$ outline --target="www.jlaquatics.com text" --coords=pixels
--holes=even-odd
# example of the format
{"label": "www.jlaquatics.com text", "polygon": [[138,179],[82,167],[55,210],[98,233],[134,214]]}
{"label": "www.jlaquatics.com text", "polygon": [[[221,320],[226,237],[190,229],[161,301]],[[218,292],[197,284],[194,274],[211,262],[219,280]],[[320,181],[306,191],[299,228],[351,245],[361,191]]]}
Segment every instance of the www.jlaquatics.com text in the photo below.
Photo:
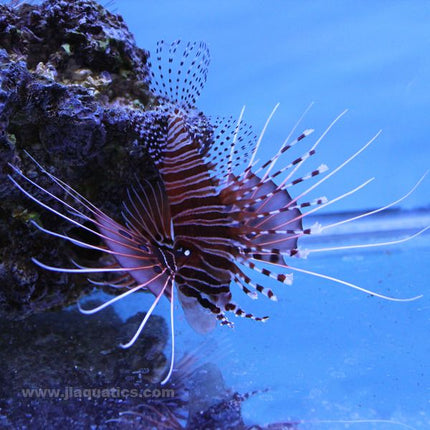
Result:
{"label": "www.jlaquatics.com text", "polygon": [[69,386],[63,388],[65,389],[53,388],[25,388],[21,389],[22,396],[26,398],[57,398],[65,400],[76,398],[90,399],[95,398],[168,398],[172,398],[176,395],[174,389],[162,388],[128,389],[119,387],[101,388],[80,388]]}

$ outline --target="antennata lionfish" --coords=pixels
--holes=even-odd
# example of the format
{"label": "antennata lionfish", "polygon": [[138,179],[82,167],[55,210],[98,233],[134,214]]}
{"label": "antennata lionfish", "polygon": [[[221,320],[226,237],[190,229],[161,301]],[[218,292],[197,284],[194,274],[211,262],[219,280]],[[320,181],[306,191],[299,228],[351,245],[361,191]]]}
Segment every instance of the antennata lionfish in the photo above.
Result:
{"label": "antennata lionfish", "polygon": [[[34,262],[44,269],[67,273],[119,274],[117,281],[90,281],[97,285],[107,285],[125,290],[122,294],[91,310],[79,308],[85,314],[95,313],[137,291],[149,291],[156,297],[133,338],[121,347],[128,348],[135,342],[163,295],[170,301],[171,341],[172,354],[170,368],[162,383],[168,380],[173,370],[174,354],[174,306],[176,293],[188,322],[196,331],[204,333],[213,329],[218,319],[222,325],[231,325],[225,312],[264,322],[268,317],[257,317],[241,309],[232,301],[232,290],[237,287],[254,299],[260,293],[275,301],[274,291],[255,282],[244,272],[250,269],[287,286],[293,282],[292,272],[297,271],[324,278],[388,300],[414,300],[389,298],[345,281],[290,265],[287,259],[291,257],[306,257],[311,252],[345,248],[330,248],[308,251],[298,248],[298,239],[384,210],[407,197],[418,185],[422,179],[402,198],[379,209],[327,226],[316,224],[308,229],[303,226],[304,218],[364,187],[369,181],[330,201],[323,197],[307,201],[306,196],[341,169],[371,144],[379,133],[358,151],[339,166],[315,182],[297,197],[292,198],[287,189],[298,183],[313,179],[327,171],[325,164],[300,177],[295,174],[315,152],[318,145],[342,114],[335,120],[303,155],[275,170],[275,165],[284,153],[310,135],[314,130],[306,130],[291,140],[295,127],[275,155],[264,163],[256,162],[256,154],[275,107],[258,139],[242,122],[243,110],[239,119],[208,119],[195,109],[195,103],[206,81],[210,53],[204,43],[182,43],[178,41],[169,45],[159,41],[152,70],[151,90],[158,96],[159,104],[150,114],[151,120],[141,126],[142,145],[147,149],[160,174],[161,182],[149,182],[144,179],[129,188],[121,222],[112,219],[75,190],[33,160],[39,168],[67,197],[62,199],[23,174],[17,167],[11,166],[18,178],[8,177],[30,199],[74,225],[99,238],[104,245],[96,245],[48,230],[32,221],[39,230],[82,247],[98,250],[112,257],[114,264],[104,267],[84,267],[73,261],[75,268],[52,267],[33,258]],[[55,209],[36,196],[35,191],[61,205],[62,211]],[[35,190],[29,192],[21,183]],[[356,245],[362,247],[388,244]],[[393,243],[409,240],[412,236]]]}

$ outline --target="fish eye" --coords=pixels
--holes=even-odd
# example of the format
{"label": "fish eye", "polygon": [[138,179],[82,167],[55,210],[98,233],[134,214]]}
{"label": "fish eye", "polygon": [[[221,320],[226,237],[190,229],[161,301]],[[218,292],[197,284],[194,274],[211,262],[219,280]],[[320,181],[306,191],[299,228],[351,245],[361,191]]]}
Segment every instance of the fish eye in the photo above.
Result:
{"label": "fish eye", "polygon": [[177,251],[178,252],[183,255],[187,257],[191,255],[191,250],[187,248],[181,246],[181,247],[178,248]]}

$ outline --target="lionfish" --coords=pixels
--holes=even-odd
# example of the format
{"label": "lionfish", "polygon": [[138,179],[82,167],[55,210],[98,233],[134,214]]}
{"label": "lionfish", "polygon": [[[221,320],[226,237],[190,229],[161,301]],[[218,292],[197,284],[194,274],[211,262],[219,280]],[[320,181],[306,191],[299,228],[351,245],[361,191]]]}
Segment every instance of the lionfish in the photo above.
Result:
{"label": "lionfish", "polygon": [[[140,127],[142,141],[160,174],[161,181],[150,182],[143,179],[130,187],[123,208],[123,222],[112,219],[70,186],[33,160],[39,168],[67,197],[61,198],[23,174],[17,167],[10,165],[21,181],[9,176],[10,180],[30,199],[74,225],[98,237],[103,244],[97,245],[46,229],[32,220],[33,225],[43,232],[68,241],[81,247],[99,250],[112,257],[113,265],[87,268],[73,261],[74,268],[53,267],[33,258],[34,263],[47,270],[70,273],[119,274],[118,279],[103,282],[88,280],[95,284],[126,290],[95,309],[86,310],[78,304],[81,313],[92,314],[138,291],[149,291],[156,297],[132,339],[121,346],[127,349],[135,342],[162,296],[170,300],[171,347],[170,367],[162,383],[168,381],[173,369],[175,345],[174,338],[174,302],[177,294],[188,323],[198,332],[205,333],[213,329],[217,320],[223,325],[232,325],[225,312],[259,321],[266,321],[268,316],[258,317],[245,311],[232,301],[232,287],[236,286],[254,300],[259,293],[273,300],[277,299],[272,290],[257,283],[246,273],[257,272],[282,284],[291,285],[294,271],[321,277],[385,299],[403,301],[419,298],[397,299],[385,296],[339,279],[293,266],[286,260],[291,257],[306,258],[311,251],[298,248],[298,241],[301,237],[318,233],[331,227],[380,212],[398,203],[414,191],[423,178],[403,197],[381,208],[326,226],[316,224],[307,229],[303,225],[304,218],[364,187],[370,180],[330,201],[323,197],[307,201],[306,196],[356,157],[372,143],[379,133],[349,158],[293,199],[287,189],[301,182],[315,178],[329,170],[325,164],[297,178],[296,173],[303,163],[315,154],[317,146],[343,113],[339,115],[303,155],[275,170],[276,162],[292,147],[300,143],[314,131],[307,129],[291,140],[297,124],[272,158],[261,163],[256,160],[257,151],[276,106],[258,138],[242,121],[243,109],[239,119],[209,119],[194,107],[206,81],[209,62],[209,51],[204,43],[182,43],[178,41],[171,44],[158,43],[155,63],[151,65],[151,88],[159,102],[149,116],[150,120]],[[409,240],[426,229],[404,239],[384,243],[321,249],[316,251],[385,245]],[[21,182],[60,205],[62,210],[54,208],[26,188]]]}

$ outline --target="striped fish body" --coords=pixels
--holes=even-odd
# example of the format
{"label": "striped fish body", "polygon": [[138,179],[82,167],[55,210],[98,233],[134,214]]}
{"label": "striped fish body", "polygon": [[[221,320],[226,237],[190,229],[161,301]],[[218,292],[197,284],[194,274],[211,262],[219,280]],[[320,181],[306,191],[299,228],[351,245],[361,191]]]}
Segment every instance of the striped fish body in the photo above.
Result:
{"label": "striped fish body", "polygon": [[[295,207],[288,207],[293,201],[286,190],[277,186],[270,178],[262,179],[248,170],[240,176],[219,177],[216,173],[216,166],[210,162],[199,140],[193,139],[184,117],[178,109],[168,116],[165,143],[154,161],[164,182],[171,212],[174,243],[175,249],[182,250],[182,255],[177,258],[177,268],[175,279],[181,301],[189,324],[200,333],[214,328],[215,320],[210,313],[216,314],[223,324],[228,323],[223,311],[234,311],[236,315],[259,319],[243,311],[233,303],[230,288],[233,280],[242,279],[241,289],[248,294],[251,281],[241,270],[237,260],[254,269],[252,259],[286,264],[282,255],[297,248],[297,239],[302,232],[301,211]],[[257,290],[270,298],[274,297],[272,291],[259,285],[253,285]],[[262,269],[262,273],[283,282],[287,277],[283,275],[274,275],[266,269]]]}
{"label": "striped fish body", "polygon": [[166,145],[158,158],[154,160],[164,182],[172,218],[174,245],[175,249],[182,250],[182,255],[177,258],[177,269],[175,280],[187,320],[194,329],[200,332],[206,332],[214,328],[216,321],[212,313],[221,316],[226,304],[231,301],[230,285],[235,268],[233,261],[238,252],[237,247],[232,244],[231,237],[234,230],[234,221],[222,203],[217,187],[220,181],[213,176],[213,165],[203,158],[201,144],[192,138],[184,120],[179,111],[175,110],[168,118]]}
{"label": "striped fish body", "polygon": [[[245,178],[228,181],[231,170],[247,160],[256,143],[256,137],[252,130],[243,125],[239,131],[237,120],[217,118],[213,121],[209,121],[193,107],[206,79],[209,53],[205,44],[173,42],[170,46],[162,41],[157,46],[155,64],[150,64],[152,72],[152,91],[157,95],[160,104],[155,112],[162,126],[155,128],[152,124],[142,130],[142,135],[165,186],[171,212],[175,249],[185,251],[182,256],[178,256],[175,280],[188,322],[198,331],[206,331],[214,325],[215,320],[210,313],[215,314],[222,324],[228,324],[223,311],[232,311],[237,315],[262,320],[243,311],[233,303],[230,288],[233,282],[254,299],[256,294],[247,287],[253,288],[271,298],[273,294],[270,290],[255,284],[242,272],[238,260],[251,264],[248,259],[258,256],[265,260],[281,260],[279,249],[263,252],[259,249],[272,240],[276,242],[281,236],[277,233],[267,233],[268,229],[274,229],[289,216],[290,220],[299,213],[281,213],[268,217],[262,224],[260,215],[287,205],[292,201],[287,191],[277,190],[273,181],[267,181],[255,191],[260,178],[249,173]],[[298,237],[293,237],[287,242],[283,236],[280,243],[276,243],[277,247],[285,250],[296,246]],[[264,201],[264,196],[276,190],[270,202]],[[294,224],[301,227],[300,221]]]}

